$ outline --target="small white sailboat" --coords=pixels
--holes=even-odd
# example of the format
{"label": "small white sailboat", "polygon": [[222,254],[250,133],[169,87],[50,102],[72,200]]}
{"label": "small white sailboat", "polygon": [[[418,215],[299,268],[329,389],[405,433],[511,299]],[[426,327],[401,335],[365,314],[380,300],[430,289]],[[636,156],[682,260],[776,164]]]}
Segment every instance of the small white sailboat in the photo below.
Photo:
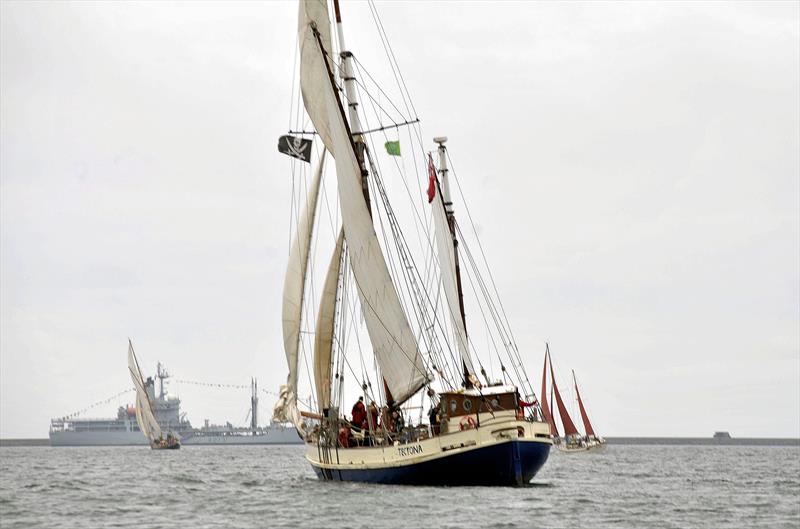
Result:
{"label": "small white sailboat", "polygon": [[148,393],[134,350],[132,343],[129,338],[128,361],[128,369],[136,391],[136,399],[135,414],[140,430],[149,440],[152,449],[180,449],[180,438],[172,432],[168,432],[165,438],[161,427],[156,419],[151,397]]}
{"label": "small white sailboat", "polygon": [[[480,276],[476,296],[485,296],[487,326],[496,325],[499,338],[495,352],[500,362],[502,380],[490,379],[467,333],[459,258],[464,240],[460,239],[450,194],[446,137],[435,138],[439,156],[438,169],[428,153],[428,201],[435,240],[423,238],[421,246],[428,249],[431,272],[419,271],[388,196],[359,116],[353,55],[345,46],[338,0],[333,1],[338,39],[334,41],[326,0],[301,0],[299,9],[300,89],[306,113],[325,148],[307,189],[307,200],[296,221],[283,292],[283,338],[289,373],[274,412],[274,420],[293,422],[307,444],[306,458],[320,479],[377,483],[457,485],[523,485],[532,479],[547,460],[552,441],[504,314]],[[309,260],[326,150],[334,157],[341,228],[335,228],[332,253],[322,287],[315,321],[307,315]],[[313,403],[302,412],[298,406],[298,378],[301,350],[303,321],[313,323]],[[279,141],[279,150],[304,163],[311,163],[311,140],[284,135]],[[342,415],[345,373],[357,379],[360,396],[349,419]],[[419,122],[412,116],[394,122],[394,128]],[[391,156],[399,156],[399,143],[385,146]],[[365,327],[366,340],[347,339]],[[419,410],[417,426],[411,426],[411,410]],[[426,424],[421,416],[430,406]],[[379,238],[375,227],[381,226],[383,237]]]}

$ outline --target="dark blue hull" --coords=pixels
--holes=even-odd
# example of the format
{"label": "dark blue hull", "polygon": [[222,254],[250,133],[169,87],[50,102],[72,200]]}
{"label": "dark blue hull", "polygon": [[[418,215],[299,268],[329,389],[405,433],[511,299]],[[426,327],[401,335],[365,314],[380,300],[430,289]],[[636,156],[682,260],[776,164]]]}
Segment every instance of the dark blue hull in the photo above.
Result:
{"label": "dark blue hull", "polygon": [[319,467],[311,463],[319,479],[371,483],[415,485],[462,486],[520,486],[529,482],[543,466],[549,455],[551,444],[539,442],[514,440],[470,450],[427,461],[402,466],[366,469],[332,469]]}

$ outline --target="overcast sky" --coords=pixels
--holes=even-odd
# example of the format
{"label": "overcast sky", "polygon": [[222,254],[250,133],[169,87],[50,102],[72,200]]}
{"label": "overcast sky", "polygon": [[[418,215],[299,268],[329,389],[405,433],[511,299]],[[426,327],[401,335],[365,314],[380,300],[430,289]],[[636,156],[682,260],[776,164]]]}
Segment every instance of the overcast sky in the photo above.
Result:
{"label": "overcast sky", "polygon": [[[597,430],[604,435],[710,436],[717,429],[739,436],[800,437],[800,12],[799,3],[479,3],[391,2],[377,5],[428,138],[445,133],[523,356],[538,386],[545,339],[549,341],[560,380],[576,369]],[[238,384],[257,376],[262,387],[274,390],[286,379],[280,324],[281,291],[287,255],[292,180],[275,141],[288,127],[296,37],[296,3],[40,3],[3,1],[0,8],[0,437],[45,437],[51,417],[65,415],[131,387],[125,360],[127,336],[133,338],[144,370],[152,372],[160,359],[179,379]],[[243,423],[249,402],[247,391],[202,388],[173,383],[191,420]],[[389,75],[366,4],[343,5],[348,44],[369,70]],[[124,398],[92,410],[91,416],[112,416]],[[264,394],[264,423],[273,399]]]}

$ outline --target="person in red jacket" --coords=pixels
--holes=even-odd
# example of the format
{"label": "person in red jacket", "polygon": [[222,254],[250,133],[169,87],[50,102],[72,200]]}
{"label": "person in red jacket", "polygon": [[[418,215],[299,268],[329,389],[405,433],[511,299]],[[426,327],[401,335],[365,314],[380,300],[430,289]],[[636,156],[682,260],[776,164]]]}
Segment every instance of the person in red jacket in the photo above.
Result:
{"label": "person in red jacket", "polygon": [[360,429],[362,423],[366,418],[366,409],[363,400],[363,396],[360,396],[358,400],[354,405],[352,409],[352,419],[351,423],[353,424],[354,428]]}
{"label": "person in red jacket", "polygon": [[373,431],[377,431],[379,427],[379,410],[374,400],[370,404],[368,408],[369,415],[371,416],[372,425]]}

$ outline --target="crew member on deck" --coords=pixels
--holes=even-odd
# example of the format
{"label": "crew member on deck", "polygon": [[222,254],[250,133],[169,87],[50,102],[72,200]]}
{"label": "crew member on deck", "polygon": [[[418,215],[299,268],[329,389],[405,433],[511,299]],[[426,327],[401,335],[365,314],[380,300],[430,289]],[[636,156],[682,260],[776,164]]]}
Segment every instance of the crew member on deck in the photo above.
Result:
{"label": "crew member on deck", "polygon": [[352,409],[352,423],[355,428],[359,429],[366,418],[366,409],[363,400],[363,396],[360,396],[358,400],[354,405]]}
{"label": "crew member on deck", "polygon": [[377,406],[375,401],[373,400],[370,404],[368,408],[368,412],[371,418],[372,424],[372,428],[377,431],[379,423],[378,424],[379,414],[379,410]]}

